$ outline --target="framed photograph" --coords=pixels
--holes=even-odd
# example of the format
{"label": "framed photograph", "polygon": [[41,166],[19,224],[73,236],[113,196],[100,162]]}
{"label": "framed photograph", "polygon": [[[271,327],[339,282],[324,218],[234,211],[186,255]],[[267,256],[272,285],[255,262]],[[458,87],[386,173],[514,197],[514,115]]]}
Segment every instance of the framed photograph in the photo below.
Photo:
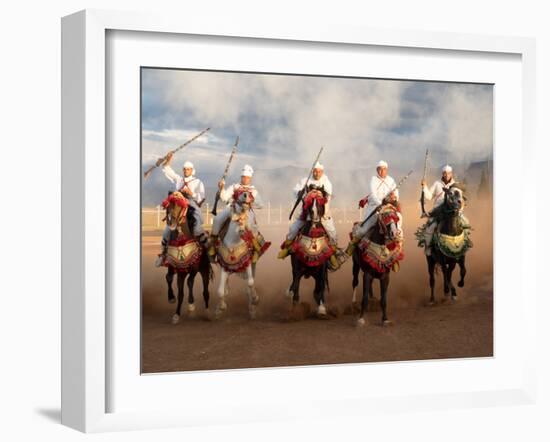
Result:
{"label": "framed photograph", "polygon": [[[535,206],[536,192],[507,184],[513,176],[522,184],[533,158],[534,43],[531,39],[344,28],[235,25],[199,21],[183,25],[169,17],[101,11],[85,11],[63,18],[62,297],[62,423],[85,432],[256,421],[325,415],[353,415],[387,411],[532,403],[536,390],[534,359],[535,325],[525,306],[534,303],[535,281],[527,276],[529,257],[537,251],[524,228],[513,234],[520,247],[510,256],[510,231],[503,221],[516,216],[519,226],[529,224],[529,213],[521,208]],[[510,201],[519,202],[512,216]]]}

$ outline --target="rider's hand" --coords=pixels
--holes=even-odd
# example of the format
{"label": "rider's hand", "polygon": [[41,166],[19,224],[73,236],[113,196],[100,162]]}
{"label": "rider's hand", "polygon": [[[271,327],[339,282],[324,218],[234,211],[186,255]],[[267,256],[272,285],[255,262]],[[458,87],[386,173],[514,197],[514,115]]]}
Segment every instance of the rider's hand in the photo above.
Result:
{"label": "rider's hand", "polygon": [[166,156],[166,164],[169,164],[170,163],[172,159],[174,154],[172,153],[174,152],[169,152]]}
{"label": "rider's hand", "polygon": [[218,187],[221,191],[222,189],[223,191],[225,184],[224,180],[220,180],[218,183]]}

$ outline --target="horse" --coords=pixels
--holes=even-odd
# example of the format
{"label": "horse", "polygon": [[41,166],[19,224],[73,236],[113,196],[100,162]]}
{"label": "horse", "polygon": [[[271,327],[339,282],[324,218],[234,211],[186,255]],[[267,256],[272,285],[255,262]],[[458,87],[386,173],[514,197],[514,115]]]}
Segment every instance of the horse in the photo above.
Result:
{"label": "horse", "polygon": [[382,326],[391,325],[387,315],[387,293],[390,282],[390,270],[398,271],[399,263],[404,257],[403,248],[403,235],[399,227],[399,217],[397,209],[393,204],[389,203],[380,208],[377,214],[377,222],[360,241],[353,253],[352,284],[353,291],[352,306],[355,305],[356,289],[359,283],[359,271],[363,270],[363,289],[362,300],[357,325],[362,327],[367,323],[364,317],[368,309],[369,296],[373,297],[373,281],[377,278],[380,282],[380,304],[382,312]]}
{"label": "horse", "polygon": [[[452,280],[453,271],[458,263],[460,270],[460,279],[457,286],[463,287],[466,273],[465,257],[467,250],[473,246],[469,236],[470,227],[463,225],[461,214],[464,198],[462,190],[458,186],[454,185],[448,189],[444,189],[444,201],[429,214],[432,221],[439,223],[433,235],[431,254],[426,256],[428,267],[430,288],[431,292],[429,305],[435,305],[434,291],[436,266],[439,266],[442,270],[444,282],[444,293],[447,297],[450,291],[452,301],[456,300],[457,292]],[[419,246],[423,246],[424,231],[428,226],[429,222],[418,230]]]}
{"label": "horse", "polygon": [[177,282],[178,294],[176,311],[172,317],[172,323],[177,325],[181,316],[181,309],[184,297],[184,285],[187,278],[188,294],[188,301],[187,312],[189,316],[193,316],[195,312],[193,289],[196,274],[200,273],[203,284],[203,296],[207,317],[210,297],[208,286],[213,277],[213,271],[205,249],[199,243],[192,234],[192,230],[187,221],[188,202],[181,192],[172,192],[161,205],[166,209],[166,222],[171,231],[166,254],[163,264],[168,269],[165,277],[168,287],[168,303],[175,303],[175,298],[172,286],[173,279],[177,274]]}
{"label": "horse", "polygon": [[217,293],[219,300],[215,314],[216,318],[220,318],[227,309],[226,298],[229,294],[229,278],[230,274],[236,274],[246,281],[247,287],[246,292],[248,299],[248,308],[250,320],[256,318],[256,308],[260,300],[255,288],[256,263],[272,243],[266,242],[256,226],[252,206],[255,196],[248,190],[242,189],[235,192],[230,209],[230,215],[221,229],[219,237],[215,241],[214,245],[215,255],[214,259],[220,265],[221,273]]}
{"label": "horse", "polygon": [[319,189],[310,189],[303,202],[302,215],[305,223],[294,240],[290,248],[292,273],[292,281],[286,295],[292,299],[292,308],[299,303],[300,282],[302,278],[313,278],[315,282],[313,297],[317,304],[317,309],[316,313],[319,318],[327,318],[327,313],[325,299],[325,291],[329,288],[328,271],[338,269],[331,264],[330,259],[337,251],[330,243],[329,238],[322,224],[323,216],[325,212],[325,206],[327,202],[326,195],[323,188]]}

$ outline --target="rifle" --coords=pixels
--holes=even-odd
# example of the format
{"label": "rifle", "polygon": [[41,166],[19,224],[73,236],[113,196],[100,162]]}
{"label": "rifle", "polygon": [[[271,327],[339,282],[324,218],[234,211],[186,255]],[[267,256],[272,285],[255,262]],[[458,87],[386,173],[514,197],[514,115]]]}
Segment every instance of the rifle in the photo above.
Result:
{"label": "rifle", "polygon": [[[226,177],[230,166],[234,156],[236,152],[239,141],[239,136],[237,136],[235,143],[233,147],[228,161],[224,170],[223,177],[222,175],[221,181],[225,180]],[[216,193],[214,204],[211,213],[214,216],[218,215],[217,214],[217,206],[220,199],[221,191],[218,187],[218,189]]]}
{"label": "rifle", "polygon": [[307,178],[304,184],[304,186],[298,193],[296,201],[291,211],[289,216],[289,220],[291,220],[294,212],[299,204],[303,197],[305,192],[306,192],[308,183],[313,173],[313,170],[315,165],[319,160],[321,154],[324,148],[322,146],[315,160]]}
{"label": "rifle", "polygon": [[411,175],[413,171],[411,170],[410,169],[409,173],[404,176],[396,185],[392,190],[388,192],[384,198],[382,200],[381,204],[380,204],[371,212],[367,218],[361,222],[360,227],[361,227],[376,213],[386,204],[387,204],[387,198],[396,190],[400,187],[407,178]]}
{"label": "rifle", "polygon": [[147,179],[151,174],[154,169],[166,163],[169,154],[173,154],[178,151],[182,149],[201,136],[205,133],[211,129],[209,127],[204,130],[195,136],[173,150],[168,152],[164,157],[158,159],[155,164],[148,169],[144,174],[144,179]]}
{"label": "rifle", "polygon": [[[422,211],[421,218],[429,217],[425,210],[425,203],[424,186],[422,186],[422,188],[420,200],[421,208]],[[429,152],[427,148],[426,150],[425,159],[423,177],[423,181],[425,181],[426,177],[427,170],[428,156]]]}

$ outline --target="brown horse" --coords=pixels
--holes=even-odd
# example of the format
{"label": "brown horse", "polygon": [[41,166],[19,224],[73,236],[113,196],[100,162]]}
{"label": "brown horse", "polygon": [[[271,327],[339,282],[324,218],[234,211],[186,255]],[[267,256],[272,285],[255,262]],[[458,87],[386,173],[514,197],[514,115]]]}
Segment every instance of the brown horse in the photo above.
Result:
{"label": "brown horse", "polygon": [[[457,264],[460,269],[460,279],[457,286],[464,287],[466,268],[465,260],[467,251],[473,246],[469,237],[470,226],[464,224],[461,214],[465,199],[462,190],[455,184],[448,189],[444,189],[444,202],[433,210],[430,214],[430,222],[438,222],[437,227],[433,235],[432,246],[432,253],[426,257],[428,266],[430,289],[431,291],[429,305],[435,304],[434,292],[436,267],[441,268],[443,274],[444,290],[445,297],[451,295],[451,301],[456,301],[457,292],[452,280],[452,275]],[[419,246],[423,246],[425,241],[424,232],[428,225],[424,225],[415,233],[419,239]]]}
{"label": "brown horse", "polygon": [[176,311],[172,318],[172,324],[178,324],[181,314],[181,309],[184,297],[184,285],[186,278],[189,292],[187,312],[191,317],[195,311],[193,291],[194,282],[197,272],[201,274],[203,285],[203,297],[206,310],[208,316],[209,296],[208,284],[213,278],[212,268],[205,250],[193,236],[187,221],[188,202],[180,192],[174,192],[161,204],[166,210],[166,221],[171,231],[166,254],[163,263],[167,268],[166,280],[168,285],[168,299],[170,303],[175,303],[175,298],[172,286],[173,278],[177,275],[178,294]]}
{"label": "brown horse", "polygon": [[305,223],[291,246],[292,281],[286,295],[291,297],[293,307],[299,303],[299,296],[300,282],[302,277],[308,278],[312,277],[315,281],[313,296],[317,304],[317,316],[321,318],[327,317],[327,312],[325,304],[325,292],[328,288],[328,271],[337,269],[331,264],[330,259],[337,251],[330,243],[329,238],[322,224],[322,218],[325,212],[326,196],[323,188],[310,190],[303,202],[303,215]]}
{"label": "brown horse", "polygon": [[369,296],[373,294],[372,283],[377,278],[380,282],[380,303],[382,311],[382,325],[390,325],[387,315],[387,293],[390,281],[390,271],[399,269],[399,263],[404,257],[402,245],[403,241],[402,233],[398,227],[399,217],[397,210],[393,204],[387,204],[380,209],[377,215],[377,223],[367,232],[353,252],[353,295],[352,304],[355,302],[356,288],[359,283],[359,271],[363,270],[363,291],[361,307],[357,325],[362,326],[366,324],[364,316],[368,309]]}

